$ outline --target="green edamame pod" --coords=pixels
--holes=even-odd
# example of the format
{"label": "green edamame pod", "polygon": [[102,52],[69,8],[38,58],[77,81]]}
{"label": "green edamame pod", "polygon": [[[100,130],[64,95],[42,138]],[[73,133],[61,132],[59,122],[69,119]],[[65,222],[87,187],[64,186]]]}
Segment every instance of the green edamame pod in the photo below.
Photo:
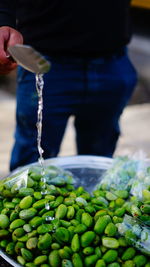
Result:
{"label": "green edamame pod", "polygon": [[30,232],[27,234],[28,238],[29,238],[33,237],[37,235],[37,230],[32,230],[34,231]]}
{"label": "green edamame pod", "polygon": [[74,229],[74,233],[80,234],[84,233],[87,229],[87,226],[84,224],[78,224]]}
{"label": "green edamame pod", "polygon": [[127,197],[128,199],[129,193],[127,190],[117,190],[113,192],[115,193],[114,194],[120,198],[126,199]]}
{"label": "green edamame pod", "polygon": [[70,239],[71,241],[74,235],[74,232],[75,226],[72,226],[72,225],[68,227],[69,235],[70,237]]}
{"label": "green edamame pod", "polygon": [[103,256],[103,258],[106,263],[110,263],[115,261],[116,260],[118,256],[118,252],[115,250],[111,249],[107,251],[106,252]]}
{"label": "green edamame pod", "polygon": [[15,245],[15,251],[17,255],[19,255],[22,247],[23,249],[25,246],[23,242],[19,242],[19,240]]}
{"label": "green edamame pod", "polygon": [[105,215],[107,215],[108,212],[106,210],[102,209],[100,210],[95,213],[94,220],[97,221],[99,217],[101,217]]}
{"label": "green edamame pod", "polygon": [[4,205],[4,207],[10,209],[14,209],[16,205],[15,203],[11,202],[5,202]]}
{"label": "green edamame pod", "polygon": [[102,240],[102,245],[108,248],[117,249],[119,247],[119,243],[117,239],[110,237],[103,237]]}
{"label": "green edamame pod", "polygon": [[44,222],[44,219],[42,217],[36,216],[30,220],[29,224],[30,224],[32,228],[36,228]]}
{"label": "green edamame pod", "polygon": [[99,189],[93,191],[93,195],[96,197],[100,196],[105,197],[105,194],[107,194],[103,191]]}
{"label": "green edamame pod", "polygon": [[83,254],[88,255],[94,254],[94,248],[92,247],[85,247],[83,250]]}
{"label": "green edamame pod", "polygon": [[124,237],[120,237],[119,239],[118,237],[119,246],[123,247],[127,247],[127,243],[125,238]]}
{"label": "green edamame pod", "polygon": [[75,234],[72,239],[71,244],[71,248],[73,252],[78,252],[80,249],[80,244],[79,235],[77,234]]}
{"label": "green edamame pod", "polygon": [[77,226],[79,223],[79,221],[75,219],[74,219],[70,220],[70,221],[73,226]]}
{"label": "green edamame pod", "polygon": [[122,256],[122,260],[125,261],[132,259],[135,255],[136,252],[134,248],[132,247],[130,247],[126,249]]}
{"label": "green edamame pod", "polygon": [[50,207],[52,208],[56,208],[61,204],[63,203],[64,197],[62,196],[58,196],[55,201],[50,202]]}
{"label": "green edamame pod", "polygon": [[64,248],[71,256],[73,254],[72,249],[71,250],[70,246],[64,246]]}
{"label": "green edamame pod", "polygon": [[37,201],[33,204],[33,208],[36,209],[41,209],[45,207],[45,206],[48,202],[48,200],[46,199],[42,199]]}
{"label": "green edamame pod", "polygon": [[57,207],[55,215],[55,218],[59,219],[63,219],[66,215],[67,211],[67,207],[63,204],[61,204]]}
{"label": "green edamame pod", "polygon": [[48,257],[46,255],[43,255],[39,256],[34,259],[34,263],[35,265],[39,265],[45,263],[46,262]]}
{"label": "green edamame pod", "polygon": [[28,233],[32,231],[32,228],[30,224],[27,224],[23,225],[23,227],[24,231]]}
{"label": "green edamame pod", "polygon": [[28,189],[29,188],[33,187],[35,183],[33,179],[29,177],[28,176],[27,185]]}
{"label": "green edamame pod", "polygon": [[60,249],[60,244],[58,243],[52,243],[51,245],[51,249],[54,250]]}
{"label": "green edamame pod", "polygon": [[53,225],[51,224],[43,224],[39,226],[38,225],[37,232],[39,234],[44,234],[50,232],[54,231],[53,230]]}
{"label": "green edamame pod", "polygon": [[33,259],[33,255],[29,250],[25,248],[21,248],[21,254],[25,261],[32,261]]}
{"label": "green edamame pod", "polygon": [[132,245],[134,241],[135,243],[137,239],[136,233],[135,235],[131,230],[127,230],[125,233],[125,238],[128,244],[128,245]]}
{"label": "green edamame pod", "polygon": [[19,264],[24,265],[25,265],[26,261],[25,260],[22,256],[17,256],[17,260]]}
{"label": "green edamame pod", "polygon": [[9,219],[7,215],[1,214],[0,215],[0,228],[4,229],[8,227],[9,225]]}
{"label": "green edamame pod", "polygon": [[49,263],[51,267],[60,267],[61,263],[61,258],[60,258],[58,250],[54,250],[50,252],[49,257]]}
{"label": "green edamame pod", "polygon": [[114,262],[110,264],[109,263],[108,267],[120,267],[120,264],[118,262]]}
{"label": "green edamame pod", "polygon": [[15,251],[15,243],[13,242],[11,242],[7,244],[6,249],[6,253],[10,255],[13,255]]}
{"label": "green edamame pod", "polygon": [[150,204],[145,204],[141,206],[140,209],[142,212],[143,213],[150,214]]}
{"label": "green edamame pod", "polygon": [[67,259],[63,259],[62,262],[62,267],[73,267],[73,265],[71,261]]}
{"label": "green edamame pod", "polygon": [[15,210],[13,210],[10,215],[10,222],[11,222],[18,218],[19,216],[19,212],[18,212]]}
{"label": "green edamame pod", "polygon": [[81,235],[81,245],[82,247],[86,247],[90,245],[94,240],[96,236],[96,234],[92,231],[88,231],[84,233]]}
{"label": "green edamame pod", "polygon": [[33,238],[29,238],[26,243],[26,245],[27,249],[31,250],[36,248],[37,247],[38,239],[37,237],[31,237]]}
{"label": "green edamame pod", "polygon": [[114,215],[112,219],[114,224],[121,223],[123,222],[123,218],[121,217],[115,216]]}
{"label": "green edamame pod", "polygon": [[103,259],[99,259],[96,263],[95,267],[106,267],[106,264],[104,260]]}
{"label": "green edamame pod", "polygon": [[96,214],[95,213],[95,208],[91,205],[87,205],[86,207],[85,205],[85,210],[86,212],[91,214],[92,215]]}
{"label": "green edamame pod", "polygon": [[133,260],[128,260],[124,262],[123,267],[135,267],[135,262],[134,264]]}
{"label": "green edamame pod", "polygon": [[25,235],[16,239],[19,241],[22,242],[27,242],[28,238],[29,238],[28,235]]}
{"label": "green edamame pod", "polygon": [[[69,198],[65,198],[64,200],[64,204],[67,206],[71,206],[75,203],[75,199],[73,198],[67,197]],[[76,197],[76,196],[75,195],[75,197]]]}
{"label": "green edamame pod", "polygon": [[115,236],[115,235],[117,231],[117,227],[115,225],[115,223],[114,225],[111,221],[110,224],[109,222],[104,231],[104,232],[106,235],[111,236]]}
{"label": "green edamame pod", "polygon": [[61,224],[61,226],[66,227],[64,228],[69,228],[67,227],[71,226],[71,222],[64,220],[60,220]]}
{"label": "green edamame pod", "polygon": [[45,198],[46,199],[51,202],[52,201],[53,201],[57,198],[53,195],[46,195]]}
{"label": "green edamame pod", "polygon": [[121,198],[117,198],[115,202],[116,206],[122,207],[125,202],[125,200]]}
{"label": "green edamame pod", "polygon": [[96,247],[95,249],[95,253],[98,257],[100,259],[102,257],[102,253],[100,247]]}
{"label": "green edamame pod", "polygon": [[2,240],[0,243],[0,247],[5,248],[6,248],[6,247],[9,242],[8,240]]}
{"label": "green edamame pod", "polygon": [[93,223],[93,219],[91,215],[85,212],[83,213],[82,214],[81,219],[81,223],[86,225],[87,227],[91,227]]}
{"label": "green edamame pod", "polygon": [[[42,214],[42,217],[44,220],[48,220],[48,218],[53,218],[55,213],[54,210],[49,210],[51,211],[44,212],[44,214]],[[40,212],[39,215],[41,216]]]}
{"label": "green edamame pod", "polygon": [[117,196],[111,192],[110,191],[106,191],[106,196],[105,194],[106,199],[110,201],[118,199],[117,198]]}
{"label": "green edamame pod", "polygon": [[84,266],[81,258],[79,254],[78,253],[74,253],[72,257],[72,262],[74,267],[83,267]]}
{"label": "green edamame pod", "polygon": [[119,217],[122,217],[124,215],[125,211],[126,211],[124,207],[121,207],[116,209],[114,214]]}
{"label": "green edamame pod", "polygon": [[23,219],[17,219],[13,221],[10,225],[10,229],[13,230],[22,226],[26,223],[25,222]]}
{"label": "green edamame pod", "polygon": [[70,259],[70,253],[69,255],[68,251],[63,248],[62,249],[58,249],[60,250],[58,251],[61,258],[62,259]]}
{"label": "green edamame pod", "polygon": [[38,248],[41,250],[45,250],[49,248],[50,248],[50,247],[52,243],[52,238],[50,234],[48,233],[47,233],[42,236],[40,238],[38,242]]}
{"label": "green edamame pod", "polygon": [[[25,267],[36,267],[36,266],[33,262],[29,262],[25,264]],[[46,265],[46,267],[47,267],[47,266]],[[49,267],[49,266],[48,265],[48,267]]]}
{"label": "green edamame pod", "polygon": [[140,267],[145,265],[147,261],[146,257],[143,255],[138,255],[134,257],[133,260],[133,261],[137,267]]}
{"label": "green edamame pod", "polygon": [[19,198],[20,197],[30,196],[28,195],[32,196],[34,193],[34,189],[30,188],[20,188],[19,191],[18,196],[19,194]]}
{"label": "green edamame pod", "polygon": [[84,209],[78,209],[76,213],[75,218],[78,222],[81,222],[81,218],[83,213],[84,213]]}
{"label": "green edamame pod", "polygon": [[75,214],[75,210],[73,206],[68,206],[67,217],[67,219],[71,220],[74,216]]}
{"label": "green edamame pod", "polygon": [[98,259],[98,256],[96,255],[91,255],[86,257],[85,256],[84,262],[86,267],[89,267],[95,264]]}
{"label": "green edamame pod", "polygon": [[37,211],[35,208],[28,208],[30,209],[25,209],[20,211],[19,215],[20,219],[25,220],[31,219],[32,218],[36,215]]}
{"label": "green edamame pod", "polygon": [[111,222],[111,217],[108,215],[104,215],[106,216],[99,217],[99,218],[96,222],[94,227],[94,231],[98,234],[102,234],[104,231],[108,223]]}
{"label": "green edamame pod", "polygon": [[59,227],[58,229],[57,227],[55,234],[58,240],[65,242],[68,242],[69,240],[69,236],[70,238],[69,233],[68,229],[67,229],[63,227]]}
{"label": "green edamame pod", "polygon": [[100,197],[94,198],[90,201],[94,204],[99,205],[103,207],[107,207],[109,203],[104,197],[98,196]]}
{"label": "green edamame pod", "polygon": [[24,229],[22,228],[16,228],[13,232],[12,234],[12,238],[14,242],[17,241],[18,238],[22,237],[25,233]]}
{"label": "green edamame pod", "polygon": [[21,209],[27,209],[31,207],[33,202],[33,198],[31,196],[27,196],[25,197],[21,200],[19,205]]}

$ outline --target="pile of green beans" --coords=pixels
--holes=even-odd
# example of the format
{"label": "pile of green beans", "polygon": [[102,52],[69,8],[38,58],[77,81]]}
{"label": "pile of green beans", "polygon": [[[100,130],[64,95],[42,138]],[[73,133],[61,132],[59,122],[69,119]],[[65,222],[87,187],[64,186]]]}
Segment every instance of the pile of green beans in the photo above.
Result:
{"label": "pile of green beans", "polygon": [[118,266],[129,267],[140,266],[150,267],[150,257],[142,253],[133,246],[131,240],[125,236],[120,236],[118,229],[118,225],[123,222],[124,215],[129,214],[133,215],[133,206],[131,210],[131,203],[143,214],[139,216],[147,216],[147,203],[141,206],[137,205],[129,199],[129,192],[125,190],[108,191],[103,188],[96,189],[91,196],[82,186],[75,189],[73,185],[63,183],[57,186],[45,184],[45,194],[41,194],[41,189],[43,185],[41,181],[41,176],[33,172],[29,172],[27,187],[23,187],[19,189],[15,186],[10,187],[4,183],[0,183],[0,248],[4,251],[20,264],[27,267],[33,267],[37,266],[44,267],[81,267],[85,266],[88,267],[92,266],[99,267],[120,267]]}

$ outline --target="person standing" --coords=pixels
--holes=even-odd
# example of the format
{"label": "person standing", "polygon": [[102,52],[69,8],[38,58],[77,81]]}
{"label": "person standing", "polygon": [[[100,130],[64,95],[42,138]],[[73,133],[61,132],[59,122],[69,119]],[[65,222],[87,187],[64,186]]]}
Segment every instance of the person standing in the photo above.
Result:
{"label": "person standing", "polygon": [[[75,118],[76,140],[78,154],[95,155],[112,157],[120,134],[119,121],[120,117],[132,94],[137,80],[136,72],[128,56],[127,49],[127,45],[131,39],[130,14],[130,0],[101,1],[95,0],[93,2],[85,0],[73,2],[68,0],[44,0],[29,0],[0,0],[0,74],[6,74],[16,67],[16,63],[12,62],[8,55],[7,48],[12,45],[25,43],[32,46],[46,57],[53,64],[50,72],[44,75],[44,86],[43,99],[44,99],[42,145],[44,151],[43,158],[57,157],[68,119],[72,114]],[[37,115],[37,94],[35,88],[35,75],[18,66],[17,89],[17,101],[16,120],[15,141],[11,156],[10,169],[11,170],[23,165],[37,161],[38,157],[37,142],[37,131],[36,127]]]}

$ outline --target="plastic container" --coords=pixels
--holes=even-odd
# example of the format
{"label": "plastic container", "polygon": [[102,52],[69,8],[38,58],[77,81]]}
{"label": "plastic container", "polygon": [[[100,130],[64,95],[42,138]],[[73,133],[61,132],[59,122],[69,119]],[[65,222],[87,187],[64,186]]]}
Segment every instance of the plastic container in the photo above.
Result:
{"label": "plastic container", "polygon": [[[69,157],[63,157],[53,158],[45,160],[44,165],[47,166],[51,165],[61,167],[68,171],[72,172],[73,175],[75,179],[75,186],[83,186],[88,192],[92,192],[93,190],[96,186],[101,181],[102,177],[102,176],[107,169],[110,168],[113,162],[113,159],[108,158],[104,157],[92,156],[73,156]],[[12,266],[17,267],[21,267],[21,265],[17,263],[12,259],[0,250],[0,255],[8,264],[4,265],[5,267]],[[12,172],[12,175],[15,174],[20,171],[23,170],[27,169],[28,167],[38,165],[38,163],[32,163],[34,164],[27,165],[21,168],[19,168]]]}

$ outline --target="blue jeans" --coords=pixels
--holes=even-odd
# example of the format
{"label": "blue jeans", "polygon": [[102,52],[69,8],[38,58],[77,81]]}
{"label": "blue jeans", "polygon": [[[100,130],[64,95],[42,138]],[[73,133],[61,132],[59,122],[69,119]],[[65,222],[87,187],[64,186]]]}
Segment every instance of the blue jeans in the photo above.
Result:
{"label": "blue jeans", "polygon": [[[43,119],[42,146],[44,150],[43,158],[48,158],[57,156],[64,133],[68,119],[71,115],[75,116],[76,141],[78,154],[84,154],[105,156],[112,157],[120,133],[119,126],[119,119],[122,112],[133,92],[137,79],[136,73],[125,52],[122,56],[114,55],[107,58],[88,59],[80,58],[52,57],[48,58],[52,63],[52,68],[49,73],[44,75],[44,85],[43,98],[44,102]],[[23,165],[37,161],[39,156],[37,148],[37,130],[36,126],[37,118],[37,94],[35,86],[35,75],[18,66],[17,110],[16,113],[16,121],[15,142],[12,153],[10,167],[11,170]]]}

